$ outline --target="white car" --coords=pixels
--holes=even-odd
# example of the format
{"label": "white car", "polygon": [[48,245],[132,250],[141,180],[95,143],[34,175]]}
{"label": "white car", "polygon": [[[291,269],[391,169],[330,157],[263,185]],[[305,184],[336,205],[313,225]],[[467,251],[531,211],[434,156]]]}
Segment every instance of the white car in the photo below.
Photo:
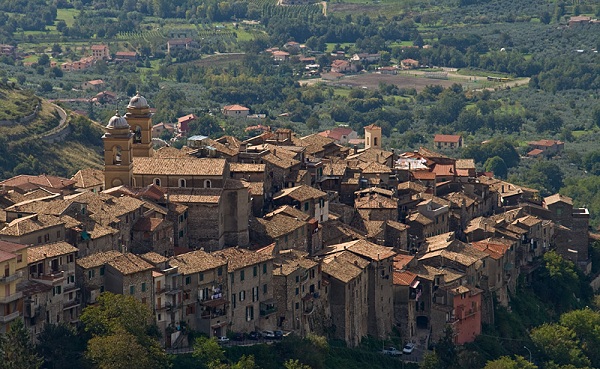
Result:
{"label": "white car", "polygon": [[413,351],[415,347],[415,344],[413,343],[407,343],[403,348],[402,352],[405,354],[411,354]]}
{"label": "white car", "polygon": [[382,350],[382,354],[387,355],[394,356],[398,356],[402,354],[403,353],[399,350],[393,347],[387,347]]}
{"label": "white car", "polygon": [[219,336],[221,337],[217,337],[217,342],[220,344],[224,344],[229,343],[230,339],[229,338],[224,336]]}

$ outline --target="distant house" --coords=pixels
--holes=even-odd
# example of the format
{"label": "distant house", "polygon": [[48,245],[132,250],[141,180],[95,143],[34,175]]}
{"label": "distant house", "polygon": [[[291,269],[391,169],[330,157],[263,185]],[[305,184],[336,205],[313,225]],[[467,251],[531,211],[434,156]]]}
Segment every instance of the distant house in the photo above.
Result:
{"label": "distant house", "polygon": [[160,138],[164,131],[167,131],[173,134],[175,130],[175,127],[171,124],[170,124],[162,122],[157,124],[153,125],[152,130],[152,138]]}
{"label": "distant house", "polygon": [[380,74],[391,75],[397,75],[398,71],[398,67],[394,66],[387,66],[385,67],[381,67],[377,69]]}
{"label": "distant house", "polygon": [[175,39],[171,39],[167,41],[167,52],[170,53],[173,51],[177,49],[189,49],[195,47],[195,45],[194,41],[190,38],[179,38]]}
{"label": "distant house", "polygon": [[14,57],[16,54],[16,49],[14,46],[6,44],[0,44],[0,55],[5,56],[10,56]]}
{"label": "distant house", "polygon": [[92,58],[95,60],[101,60],[110,59],[110,51],[107,45],[101,44],[99,45],[92,45],[91,48],[92,54]]}
{"label": "distant house", "polygon": [[197,120],[197,116],[193,114],[189,114],[178,118],[177,128],[179,132],[186,133],[189,131],[189,124],[194,121]]}
{"label": "distant house", "polygon": [[454,149],[462,147],[462,136],[458,135],[445,135],[439,134],[434,136],[434,144],[435,148],[440,149]]}
{"label": "distant house", "polygon": [[404,69],[412,69],[417,68],[419,67],[419,63],[417,60],[411,59],[405,59],[401,61],[401,67]]}
{"label": "distant house", "polygon": [[103,91],[96,94],[96,96],[91,99],[91,102],[95,103],[106,104],[115,102],[117,98],[117,94],[107,91]]}
{"label": "distant house", "polygon": [[344,60],[334,60],[332,63],[331,68],[331,72],[338,73],[356,72],[356,65],[348,61]]}
{"label": "distant house", "polygon": [[82,83],[82,89],[85,90],[92,90],[99,91],[103,89],[105,85],[104,81],[100,79],[96,79],[98,80],[93,80]]}
{"label": "distant house", "polygon": [[286,61],[289,59],[290,55],[288,52],[282,51],[277,50],[272,53],[274,61]]}
{"label": "distant house", "polygon": [[365,63],[371,63],[378,62],[381,58],[380,54],[379,54],[357,53],[359,54],[354,54],[351,59],[353,61],[357,61]]}
{"label": "distant house", "polygon": [[[564,142],[555,140],[540,140],[538,141],[533,141],[528,143],[530,150],[531,150],[527,155],[535,157],[542,155],[548,157],[552,157],[561,154],[564,150]],[[541,152],[535,151],[540,150]]]}
{"label": "distant house", "polygon": [[348,144],[350,140],[359,138],[357,132],[348,127],[337,127],[331,130],[327,130],[319,133],[320,136],[326,137],[335,140],[335,143],[345,145],[343,144]]}
{"label": "distant house", "polygon": [[246,107],[240,105],[234,104],[236,105],[230,105],[223,107],[222,111],[224,115],[232,117],[245,117],[249,115],[249,113],[250,109]]}
{"label": "distant house", "polygon": [[301,46],[298,42],[292,41],[290,41],[283,45],[283,48],[291,52],[296,52],[300,51],[301,47]]}
{"label": "distant house", "polygon": [[533,149],[527,153],[527,156],[533,158],[540,158],[544,156],[544,151],[539,149]]}
{"label": "distant house", "polygon": [[569,27],[576,25],[578,25],[587,24],[591,22],[591,17],[587,16],[574,16],[570,18],[568,23]]}
{"label": "distant house", "polygon": [[61,64],[61,69],[64,71],[75,71],[84,70],[92,66],[96,61],[97,60],[92,57],[88,57],[80,59],[79,61],[67,62]]}
{"label": "distant house", "polygon": [[120,51],[115,54],[115,60],[118,61],[136,61],[138,56],[137,52],[124,51]]}

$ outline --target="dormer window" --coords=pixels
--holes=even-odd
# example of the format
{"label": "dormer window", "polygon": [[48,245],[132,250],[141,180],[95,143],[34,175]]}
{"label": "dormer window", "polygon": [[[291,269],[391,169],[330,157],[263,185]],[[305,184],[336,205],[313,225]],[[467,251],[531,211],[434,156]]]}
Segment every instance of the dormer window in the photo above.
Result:
{"label": "dormer window", "polygon": [[179,187],[184,188],[186,187],[186,180],[182,178],[180,178],[178,182],[179,182]]}
{"label": "dormer window", "polygon": [[204,183],[204,188],[211,188],[211,181],[209,180],[205,180]]}
{"label": "dormer window", "polygon": [[155,178],[153,181],[156,186],[161,186],[161,180],[159,178]]}

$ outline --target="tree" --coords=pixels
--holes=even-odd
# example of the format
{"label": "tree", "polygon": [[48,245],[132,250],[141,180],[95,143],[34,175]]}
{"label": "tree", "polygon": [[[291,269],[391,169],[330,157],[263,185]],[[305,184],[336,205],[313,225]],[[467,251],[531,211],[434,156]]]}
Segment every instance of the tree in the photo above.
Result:
{"label": "tree", "polygon": [[600,107],[596,107],[593,112],[592,115],[592,120],[599,128],[600,126]]}
{"label": "tree", "polygon": [[101,369],[137,369],[154,368],[154,363],[144,347],[138,342],[135,336],[125,331],[121,331],[114,334],[103,336],[95,336],[88,342],[87,357],[95,363]]}
{"label": "tree", "polygon": [[489,172],[493,172],[495,176],[502,178],[506,178],[508,173],[508,169],[503,159],[498,156],[494,156],[494,157],[487,159],[484,165],[484,169]]}
{"label": "tree", "polygon": [[525,177],[528,184],[539,189],[542,195],[545,196],[558,192],[562,188],[564,175],[561,169],[557,164],[547,161],[537,161],[527,173]]}
{"label": "tree", "polygon": [[526,360],[521,356],[517,356],[513,359],[507,356],[503,356],[498,359],[488,362],[484,368],[485,369],[536,369],[538,368],[535,364],[531,363]]}
{"label": "tree", "polygon": [[456,347],[453,338],[454,336],[452,327],[447,326],[444,332],[444,336],[440,338],[440,339],[436,347],[436,352],[440,364],[439,367],[441,369],[448,369],[456,367],[458,357]]}
{"label": "tree", "polygon": [[39,58],[38,59],[37,64],[41,66],[46,66],[50,65],[50,60],[48,55],[46,54],[41,54]]}
{"label": "tree", "polygon": [[53,88],[52,83],[46,80],[44,81],[42,81],[40,85],[40,91],[45,92],[49,92],[53,90]]}
{"label": "tree", "polygon": [[419,366],[420,369],[436,369],[440,368],[440,361],[435,351],[433,352],[429,352],[425,354]]}
{"label": "tree", "polygon": [[46,368],[72,368],[74,369],[84,367],[83,358],[83,353],[85,350],[85,342],[82,335],[78,335],[74,328],[64,323],[56,324],[46,323],[43,329],[38,336],[37,352],[43,357]]}
{"label": "tree", "polygon": [[571,311],[563,314],[560,318],[560,324],[565,327],[571,329],[582,343],[581,347],[585,354],[591,361],[593,367],[600,367],[600,330],[597,328],[600,327],[600,312],[591,309],[586,307],[585,309]]}
{"label": "tree", "polygon": [[287,369],[311,369],[310,366],[306,365],[302,363],[297,359],[296,360],[290,359],[289,359],[285,362],[284,363],[284,368]]}
{"label": "tree", "polygon": [[[157,339],[155,326],[151,324],[152,320],[152,315],[148,307],[130,296],[108,293],[106,292],[100,295],[96,304],[86,307],[83,311],[80,318],[84,325],[84,330],[93,336],[88,345],[87,356],[99,364],[106,365],[102,368],[128,368],[127,361],[137,361],[148,365],[139,367],[168,368],[168,360]],[[108,350],[114,350],[115,357],[124,361],[117,363],[110,361],[101,361],[101,355]],[[126,341],[121,337],[127,337],[127,349],[114,348],[110,346]]]}
{"label": "tree", "polygon": [[199,364],[203,368],[211,368],[223,362],[225,359],[224,351],[218,343],[214,338],[198,337],[194,342],[193,349],[194,347],[193,357],[197,359]]}
{"label": "tree", "polygon": [[0,336],[0,369],[37,369],[41,367],[43,359],[38,356],[32,343],[27,329],[24,324],[22,319],[18,319],[11,324],[9,331],[4,336]]}
{"label": "tree", "polygon": [[536,345],[549,359],[557,364],[562,365],[572,364],[578,367],[583,367],[591,365],[589,359],[582,353],[580,340],[579,342],[574,331],[566,327],[556,324],[545,324],[534,329],[531,333],[531,339]]}

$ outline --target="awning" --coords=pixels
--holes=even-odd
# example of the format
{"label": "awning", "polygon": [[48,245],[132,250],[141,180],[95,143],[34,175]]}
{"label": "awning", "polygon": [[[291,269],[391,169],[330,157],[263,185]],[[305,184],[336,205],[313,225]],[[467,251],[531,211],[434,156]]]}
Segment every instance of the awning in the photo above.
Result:
{"label": "awning", "polygon": [[420,282],[421,281],[416,280],[412,282],[410,286],[410,288],[417,288],[419,286]]}

